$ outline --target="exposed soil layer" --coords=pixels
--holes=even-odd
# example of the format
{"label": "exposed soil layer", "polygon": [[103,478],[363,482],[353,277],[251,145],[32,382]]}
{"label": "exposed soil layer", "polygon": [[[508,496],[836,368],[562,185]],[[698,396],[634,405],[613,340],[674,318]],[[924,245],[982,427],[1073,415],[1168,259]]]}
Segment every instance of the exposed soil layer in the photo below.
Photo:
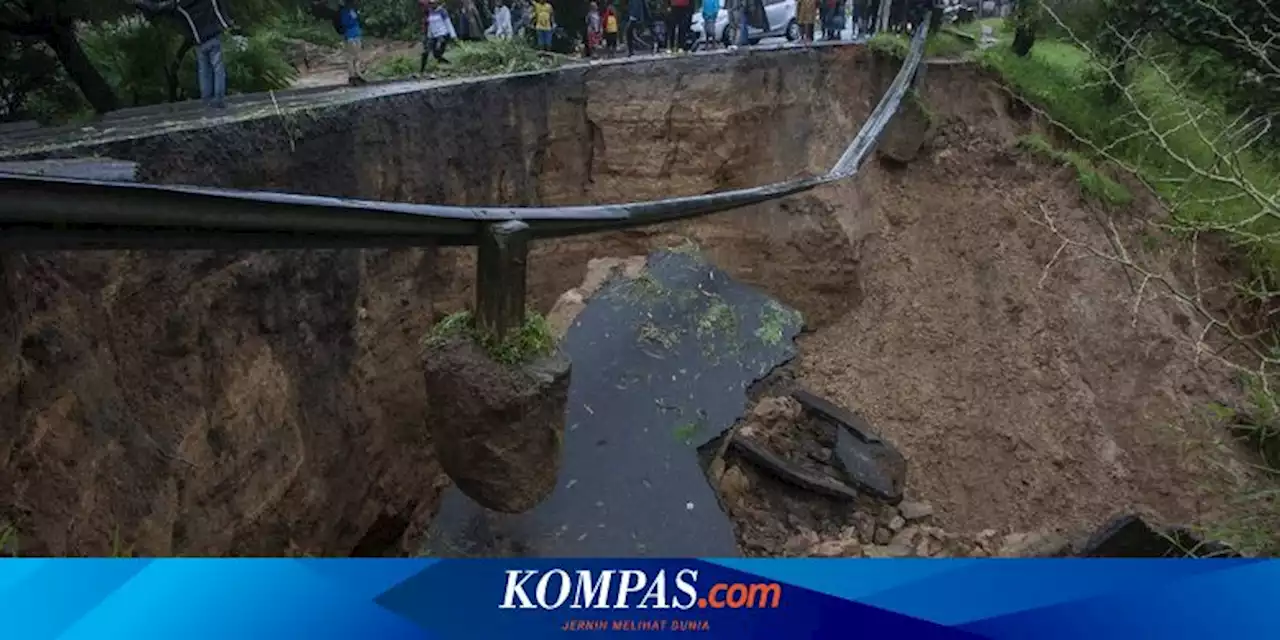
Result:
{"label": "exposed soil layer", "polygon": [[[1142,191],[1132,208],[1113,212],[1084,200],[1073,173],[1016,150],[1016,137],[1035,125],[1009,115],[1004,91],[968,67],[930,67],[924,97],[935,113],[936,133],[912,164],[871,163],[854,181],[819,192],[847,233],[861,288],[858,304],[802,340],[802,356],[793,369],[797,382],[864,416],[909,458],[907,495],[934,507],[927,536],[914,527],[905,546],[878,506],[855,507],[800,493],[746,468],[735,486],[724,491],[739,523],[739,539],[748,553],[826,555],[931,555],[935,553],[1034,555],[1052,546],[1050,537],[1087,531],[1120,512],[1137,510],[1167,522],[1199,524],[1233,514],[1231,500],[1252,475],[1219,426],[1205,417],[1209,402],[1231,403],[1238,393],[1223,369],[1194,356],[1201,320],[1151,287],[1134,312],[1138,283],[1115,264],[1073,248],[1057,255],[1063,239],[1041,224],[1046,213],[1063,235],[1114,254],[1105,224],[1111,220],[1129,255],[1158,271],[1176,274],[1185,290],[1193,292],[1191,260],[1172,251],[1178,244],[1142,222],[1157,213]],[[1223,252],[1202,246],[1197,267],[1208,305],[1230,304],[1221,292],[1233,266]],[[787,432],[802,438],[803,428],[791,424]]]}

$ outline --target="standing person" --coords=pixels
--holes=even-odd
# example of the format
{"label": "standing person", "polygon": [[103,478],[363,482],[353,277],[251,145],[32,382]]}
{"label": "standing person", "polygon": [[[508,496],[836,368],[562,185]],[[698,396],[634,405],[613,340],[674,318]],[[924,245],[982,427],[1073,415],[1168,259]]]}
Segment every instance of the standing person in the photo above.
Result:
{"label": "standing person", "polygon": [[703,0],[701,11],[703,19],[703,28],[705,41],[708,48],[714,47],[716,26],[720,5],[720,0]]}
{"label": "standing person", "polygon": [[825,9],[825,17],[823,22],[824,34],[824,40],[840,40],[840,33],[843,28],[843,5],[841,0],[821,0]]}
{"label": "standing person", "polygon": [[604,42],[611,57],[616,52],[618,42],[619,26],[618,15],[614,4],[614,0],[610,0],[605,9],[603,17]]}
{"label": "standing person", "polygon": [[449,64],[448,60],[443,57],[448,42],[458,37],[449,15],[442,2],[438,0],[420,0],[420,6],[424,9],[423,28],[424,33],[423,50],[421,60],[420,73],[425,72],[429,59],[434,56],[438,63]]}
{"label": "standing person", "polygon": [[231,24],[224,14],[218,0],[132,0],[133,4],[148,13],[175,16],[185,27],[184,34],[196,52],[198,71],[198,80],[202,100],[207,106],[220,109],[225,107],[226,85],[226,75],[221,38],[223,31],[232,29]]}
{"label": "standing person", "polygon": [[363,84],[364,80],[360,68],[362,44],[362,33],[358,13],[355,7],[355,0],[342,0],[342,4],[339,10],[338,19],[341,26],[344,40],[344,51],[348,72],[348,80],[350,84],[355,85]]}
{"label": "standing person", "polygon": [[687,50],[693,10],[692,0],[671,0],[668,15],[668,51],[673,53],[676,49],[683,51]]}
{"label": "standing person", "polygon": [[586,20],[587,24],[587,46],[588,56],[591,52],[600,48],[603,40],[603,28],[602,19],[596,2],[593,1],[589,3]]}
{"label": "standing person", "polygon": [[813,42],[818,9],[818,4],[817,0],[797,0],[796,19],[800,29],[802,42],[807,45]]}
{"label": "standing person", "polygon": [[499,39],[507,40],[512,38],[513,34],[513,28],[511,10],[506,4],[507,0],[497,0],[497,7],[494,12],[494,19],[493,23],[487,31],[486,29],[486,35],[492,35]]}
{"label": "standing person", "polygon": [[638,36],[642,33],[649,32],[652,18],[647,2],[643,0],[628,0],[628,15],[626,29],[624,36],[626,41],[628,56],[633,55]]}
{"label": "standing person", "polygon": [[537,44],[539,49],[546,51],[551,49],[553,42],[554,18],[552,6],[548,0],[533,0],[533,25],[537,35]]}

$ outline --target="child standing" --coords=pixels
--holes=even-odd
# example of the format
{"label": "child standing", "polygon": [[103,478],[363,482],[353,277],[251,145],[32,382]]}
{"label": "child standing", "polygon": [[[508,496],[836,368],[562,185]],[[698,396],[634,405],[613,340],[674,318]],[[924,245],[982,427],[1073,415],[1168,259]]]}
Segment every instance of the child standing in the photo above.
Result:
{"label": "child standing", "polygon": [[593,1],[589,3],[586,20],[587,24],[587,36],[588,54],[599,49],[603,39],[603,28],[601,16],[599,12],[597,3]]}
{"label": "child standing", "polygon": [[538,48],[544,50],[550,50],[553,42],[554,19],[552,6],[548,0],[533,0],[533,25],[536,31]]}
{"label": "child standing", "polygon": [[440,0],[419,0],[424,10],[423,28],[424,32],[423,50],[421,61],[420,73],[425,72],[429,58],[433,56],[439,63],[448,64],[448,60],[443,57],[447,43],[451,40],[457,38],[457,34],[447,11]]}
{"label": "child standing", "polygon": [[720,0],[703,0],[702,6],[702,10],[704,38],[709,49],[713,47],[715,42],[715,34],[718,15],[720,8]]}
{"label": "child standing", "polygon": [[609,0],[609,4],[606,7],[603,15],[604,31],[604,40],[610,55],[614,54],[617,48],[619,31],[618,16],[614,4],[614,0]]}

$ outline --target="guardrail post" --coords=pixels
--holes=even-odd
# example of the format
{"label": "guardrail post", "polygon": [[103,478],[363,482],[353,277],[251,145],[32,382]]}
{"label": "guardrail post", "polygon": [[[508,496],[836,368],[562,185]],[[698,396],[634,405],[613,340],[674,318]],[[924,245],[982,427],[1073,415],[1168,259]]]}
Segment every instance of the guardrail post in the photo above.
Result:
{"label": "guardrail post", "polygon": [[500,341],[512,330],[524,323],[527,261],[531,232],[528,224],[515,220],[485,225],[478,244],[476,298],[476,326],[483,334]]}

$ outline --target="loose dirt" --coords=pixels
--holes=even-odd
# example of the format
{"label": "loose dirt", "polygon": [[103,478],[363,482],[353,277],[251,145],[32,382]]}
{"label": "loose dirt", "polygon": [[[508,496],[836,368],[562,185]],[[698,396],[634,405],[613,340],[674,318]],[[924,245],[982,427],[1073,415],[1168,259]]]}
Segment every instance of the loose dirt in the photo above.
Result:
{"label": "loose dirt", "polygon": [[[847,234],[860,288],[853,307],[801,339],[796,382],[864,416],[909,459],[908,497],[931,504],[935,527],[911,528],[909,541],[882,530],[896,515],[891,508],[850,505],[804,495],[731,459],[721,487],[746,552],[755,554],[862,555],[1005,554],[1039,553],[1047,537],[1088,530],[1121,511],[1148,512],[1169,522],[1202,523],[1231,514],[1230,500],[1250,477],[1247,465],[1234,455],[1224,432],[1205,417],[1209,402],[1231,402],[1237,392],[1224,371],[1193,358],[1199,328],[1186,311],[1148,294],[1135,313],[1135,287],[1119,266],[1075,250],[1057,254],[1062,239],[1037,223],[1048,212],[1060,232],[1110,251],[1103,221],[1113,218],[1130,254],[1190,278],[1188,260],[1167,255],[1171,240],[1141,224],[1153,204],[1141,196],[1131,210],[1111,212],[1084,200],[1072,173],[1015,150],[1015,135],[1030,125],[1011,119],[995,86],[944,84],[932,93],[955,91],[932,139],[910,167],[871,162],[852,183],[819,193]],[[1223,283],[1229,274],[1227,261],[1201,255],[1200,278]],[[802,429],[790,424],[791,437],[806,438]],[[1006,535],[1003,553],[995,534]]]}

